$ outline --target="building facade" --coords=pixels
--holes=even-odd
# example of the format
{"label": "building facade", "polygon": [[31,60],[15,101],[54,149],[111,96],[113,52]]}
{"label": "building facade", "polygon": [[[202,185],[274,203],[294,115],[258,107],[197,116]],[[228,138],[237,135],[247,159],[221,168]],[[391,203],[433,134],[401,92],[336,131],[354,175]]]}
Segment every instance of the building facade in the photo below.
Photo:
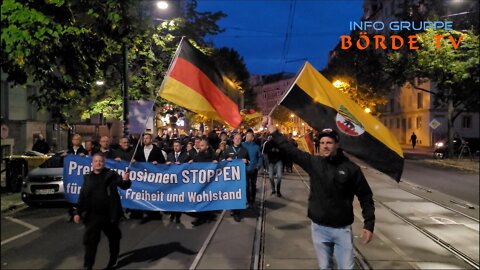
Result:
{"label": "building facade", "polygon": [[[445,107],[437,107],[435,103],[435,94],[436,90],[434,82],[428,81],[417,86],[430,92],[416,89],[407,83],[400,87],[393,86],[386,105],[377,108],[381,114],[380,120],[397,138],[402,145],[410,143],[410,137],[413,132],[417,135],[417,144],[425,146],[433,146],[436,141],[447,137],[447,111]],[[380,21],[386,24],[392,21],[399,20],[405,12],[405,7],[410,6],[408,12],[413,12],[412,7],[417,14],[426,14],[431,9],[435,9],[436,14],[442,14],[442,20],[452,20],[458,26],[465,25],[478,26],[478,19],[469,19],[473,16],[463,16],[472,13],[478,15],[478,1],[440,1],[418,0],[364,0],[364,12],[362,20],[367,21]],[[480,138],[479,129],[480,121],[478,112],[463,112],[454,120],[454,134],[466,138]]]}

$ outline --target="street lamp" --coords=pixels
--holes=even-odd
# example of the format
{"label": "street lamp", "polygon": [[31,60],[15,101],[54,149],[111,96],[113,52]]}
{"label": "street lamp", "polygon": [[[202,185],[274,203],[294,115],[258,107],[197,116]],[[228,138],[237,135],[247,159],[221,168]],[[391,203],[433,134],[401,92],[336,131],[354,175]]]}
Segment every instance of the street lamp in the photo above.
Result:
{"label": "street lamp", "polygon": [[[123,68],[122,75],[123,79],[122,84],[122,92],[123,90],[122,97],[123,101],[122,105],[123,109],[123,134],[125,138],[129,135],[128,124],[128,101],[129,97],[128,90],[128,46],[124,40],[122,43],[122,48]],[[169,6],[167,1],[157,1],[156,5],[158,9],[166,10]],[[123,17],[126,18],[125,10],[124,12]]]}
{"label": "street lamp", "polygon": [[168,6],[169,6],[167,1],[157,1],[156,5],[157,7],[158,8],[162,10],[164,10],[168,8]]}

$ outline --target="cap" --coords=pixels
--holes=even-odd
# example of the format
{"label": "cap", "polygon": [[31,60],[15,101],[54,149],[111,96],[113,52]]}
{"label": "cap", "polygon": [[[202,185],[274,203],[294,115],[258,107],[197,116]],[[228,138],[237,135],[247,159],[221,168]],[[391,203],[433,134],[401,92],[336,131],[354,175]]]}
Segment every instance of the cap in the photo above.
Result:
{"label": "cap", "polygon": [[330,128],[325,128],[327,129],[324,129],[319,133],[318,138],[321,139],[323,137],[329,137],[333,139],[337,142],[339,142],[339,136],[337,132]]}

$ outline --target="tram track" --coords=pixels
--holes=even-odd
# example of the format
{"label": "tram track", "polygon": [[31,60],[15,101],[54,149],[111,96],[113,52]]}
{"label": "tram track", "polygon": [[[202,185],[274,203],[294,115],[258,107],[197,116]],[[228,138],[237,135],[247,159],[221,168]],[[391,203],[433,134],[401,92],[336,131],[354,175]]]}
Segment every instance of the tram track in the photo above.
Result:
{"label": "tram track", "polygon": [[[262,172],[260,189],[258,193],[259,197],[258,217],[256,221],[253,244],[250,261],[250,269],[257,270],[266,268],[264,264],[265,241],[266,201],[266,186],[268,183],[267,175]],[[375,203],[384,208],[407,225],[415,229],[452,254],[458,259],[469,265],[473,269],[479,269],[479,265],[477,261],[443,239],[439,236],[423,228],[382,201],[375,199]],[[189,269],[196,269],[215,235],[220,224],[224,221],[226,211],[223,211],[219,216],[215,224],[209,233],[203,245]],[[355,258],[355,269],[373,269],[365,257],[356,246],[354,250]],[[424,199],[427,201],[474,221],[478,222],[478,220],[454,209],[447,207],[443,204],[411,192],[407,189],[401,187],[401,190]],[[295,164],[294,171],[299,177],[308,192],[310,191],[310,186],[308,176],[301,172]],[[418,268],[413,260],[408,260],[412,268]]]}

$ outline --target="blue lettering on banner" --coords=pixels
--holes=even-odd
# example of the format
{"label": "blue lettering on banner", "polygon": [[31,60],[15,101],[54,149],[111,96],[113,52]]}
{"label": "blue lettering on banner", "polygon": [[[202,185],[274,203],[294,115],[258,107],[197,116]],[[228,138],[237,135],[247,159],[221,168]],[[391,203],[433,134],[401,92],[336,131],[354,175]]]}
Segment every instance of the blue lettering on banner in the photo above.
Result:
{"label": "blue lettering on banner", "polygon": [[[132,164],[130,171],[131,188],[126,190],[118,189],[120,195],[122,199],[122,206],[125,208],[145,210],[191,212],[231,209],[244,209],[246,205],[246,175],[244,163],[240,160],[234,160],[230,162],[225,161],[217,163],[198,163],[174,165],[156,164],[137,162]],[[67,155],[64,160],[64,171],[63,178],[66,201],[73,203],[77,203],[83,181],[83,176],[91,171],[92,158],[87,156]],[[118,161],[106,159],[105,166],[123,175],[129,163],[125,161]]]}

